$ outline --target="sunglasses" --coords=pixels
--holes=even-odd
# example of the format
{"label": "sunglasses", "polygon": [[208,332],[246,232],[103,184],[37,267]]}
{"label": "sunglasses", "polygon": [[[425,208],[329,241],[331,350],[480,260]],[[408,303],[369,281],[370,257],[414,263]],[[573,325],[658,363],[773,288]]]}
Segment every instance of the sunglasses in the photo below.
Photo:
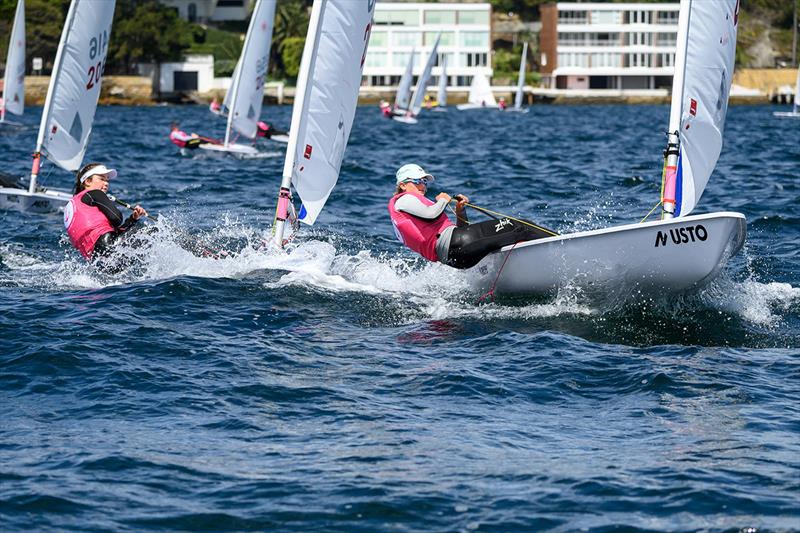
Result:
{"label": "sunglasses", "polygon": [[416,179],[406,180],[406,183],[411,183],[417,185],[422,184],[426,186],[426,188],[428,184],[428,180],[425,178],[420,178]]}

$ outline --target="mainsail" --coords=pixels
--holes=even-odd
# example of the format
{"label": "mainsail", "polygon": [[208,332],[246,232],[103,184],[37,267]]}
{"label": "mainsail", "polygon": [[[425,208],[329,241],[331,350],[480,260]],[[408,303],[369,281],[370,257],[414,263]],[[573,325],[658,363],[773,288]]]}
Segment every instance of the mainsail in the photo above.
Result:
{"label": "mainsail", "polygon": [[68,171],[76,171],[81,165],[88,141],[97,105],[108,46],[116,0],[97,1],[89,0],[72,0],[56,57],[40,126],[30,187],[32,193],[35,189],[35,176],[38,172],[38,153],[45,155],[49,160]]}
{"label": "mainsail", "polygon": [[4,79],[4,86],[2,102],[0,106],[0,122],[4,121],[6,111],[22,116],[24,109],[25,47],[25,9],[24,0],[18,0],[8,51]]}
{"label": "mainsail", "polygon": [[225,136],[225,145],[229,144],[232,129],[250,139],[255,139],[262,105],[272,38],[276,0],[258,0],[253,12],[240,58],[234,73],[232,84],[225,100],[228,105],[228,123]]}
{"label": "mainsail", "polygon": [[415,56],[415,51],[413,48],[412,50],[407,67],[401,78],[398,88],[395,101],[395,108],[405,110],[409,109],[411,96],[411,87],[413,79],[413,67]]}
{"label": "mainsail", "polygon": [[442,59],[441,73],[439,79],[437,98],[438,106],[441,107],[447,107],[447,75],[446,71],[447,55],[445,54]]}
{"label": "mainsail", "polygon": [[468,99],[469,103],[488,107],[497,105],[487,77],[484,74],[478,73],[473,78],[470,88]]}
{"label": "mainsail", "polygon": [[299,75],[276,218],[273,230],[277,244],[281,246],[289,194],[289,185],[293,185],[303,203],[299,216],[300,221],[310,225],[314,223],[336,183],[355,114],[363,67],[370,35],[375,4],[375,0],[315,0],[313,6]]}
{"label": "mainsail", "polygon": [[797,110],[800,105],[800,67],[799,65],[797,74],[795,90],[793,106],[793,113],[797,114]]}
{"label": "mainsail", "polygon": [[722,146],[723,132],[733,74],[739,12],[739,0],[682,0],[680,13],[669,131],[670,137],[667,153],[663,199],[665,218],[688,215],[697,204],[719,157]]}
{"label": "mainsail", "polygon": [[426,64],[422,73],[419,77],[415,90],[411,110],[414,115],[418,115],[421,111],[423,99],[426,92],[428,82],[430,78],[433,66],[436,60],[438,47],[441,36],[440,32],[436,39],[433,47],[428,57]]}
{"label": "mainsail", "polygon": [[525,70],[527,54],[527,42],[523,42],[523,48],[520,62],[518,78],[517,91],[515,97],[515,101],[514,105],[515,109],[521,109],[523,101],[523,91],[525,80]]}

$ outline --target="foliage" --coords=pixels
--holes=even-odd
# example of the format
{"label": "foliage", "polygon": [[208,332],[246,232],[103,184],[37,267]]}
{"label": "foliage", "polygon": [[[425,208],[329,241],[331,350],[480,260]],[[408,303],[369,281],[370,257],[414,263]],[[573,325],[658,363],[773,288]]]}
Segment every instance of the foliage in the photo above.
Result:
{"label": "foliage", "polygon": [[179,60],[184,52],[190,45],[191,28],[187,22],[179,18],[175,10],[162,5],[153,0],[119,0],[115,13],[114,27],[110,41],[108,65],[111,71],[131,72],[134,64],[141,62],[159,62]]}
{"label": "foliage", "polygon": [[[295,69],[299,69],[299,59],[296,66],[288,65],[284,62],[284,41],[293,38],[304,40],[308,29],[310,1],[305,0],[283,0],[277,4],[270,61],[274,74],[292,77],[297,75]],[[293,70],[296,74],[290,74]],[[300,53],[302,55],[302,46]]]}
{"label": "foliage", "polygon": [[[26,60],[29,71],[32,57],[42,57],[45,65],[44,73],[48,74],[54,60],[62,29],[69,5],[69,0],[26,0]],[[0,62],[5,62],[8,45],[8,37],[10,33],[17,2],[16,0],[0,0],[0,55]]]}
{"label": "foliage", "polygon": [[284,73],[289,77],[294,79],[298,76],[305,40],[306,39],[299,37],[288,37],[281,42],[280,49],[281,57],[284,68]]}

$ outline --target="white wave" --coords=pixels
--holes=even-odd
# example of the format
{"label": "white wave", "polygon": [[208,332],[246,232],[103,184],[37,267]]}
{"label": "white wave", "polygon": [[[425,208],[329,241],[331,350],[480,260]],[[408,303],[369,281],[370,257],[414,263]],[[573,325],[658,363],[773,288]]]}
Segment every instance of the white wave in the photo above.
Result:
{"label": "white wave", "polygon": [[783,313],[791,311],[792,307],[800,304],[800,288],[794,287],[788,283],[774,282],[763,283],[750,279],[740,282],[734,282],[721,277],[701,293],[702,301],[710,307],[738,316],[747,321],[760,326],[777,326],[782,321]]}

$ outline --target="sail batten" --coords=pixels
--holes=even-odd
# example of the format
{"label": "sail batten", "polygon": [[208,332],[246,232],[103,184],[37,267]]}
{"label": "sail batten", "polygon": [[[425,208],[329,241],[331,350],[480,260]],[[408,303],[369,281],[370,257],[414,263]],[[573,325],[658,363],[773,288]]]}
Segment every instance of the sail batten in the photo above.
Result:
{"label": "sail batten", "polygon": [[3,120],[6,111],[17,115],[22,115],[24,110],[24,87],[25,65],[25,7],[24,0],[18,0],[9,44],[4,79],[4,85],[2,101],[2,108],[0,112],[0,120]]}

